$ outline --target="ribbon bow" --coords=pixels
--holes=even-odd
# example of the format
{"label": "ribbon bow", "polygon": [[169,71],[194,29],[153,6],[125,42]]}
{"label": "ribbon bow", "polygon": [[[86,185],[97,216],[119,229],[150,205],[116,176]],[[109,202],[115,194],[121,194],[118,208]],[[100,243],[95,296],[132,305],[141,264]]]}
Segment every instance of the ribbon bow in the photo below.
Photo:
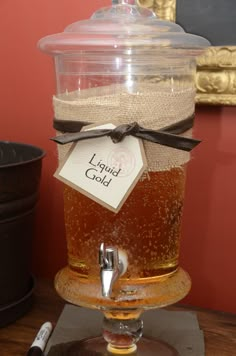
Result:
{"label": "ribbon bow", "polygon": [[[97,138],[107,136],[111,138],[114,143],[117,143],[121,141],[127,136],[129,135],[166,146],[186,151],[190,151],[197,145],[202,141],[190,138],[177,135],[177,134],[182,133],[189,129],[193,126],[193,122],[194,116],[192,116],[175,124],[170,125],[158,130],[147,129],[142,127],[136,122],[128,124],[124,124],[120,125],[113,129],[97,129],[85,131],[74,132],[68,133],[50,139],[60,144],[66,144],[71,142],[75,142],[87,139]],[[59,127],[60,120],[54,120],[54,127],[58,129]],[[82,126],[83,126],[89,123],[83,123]],[[63,121],[64,125],[67,121]]]}

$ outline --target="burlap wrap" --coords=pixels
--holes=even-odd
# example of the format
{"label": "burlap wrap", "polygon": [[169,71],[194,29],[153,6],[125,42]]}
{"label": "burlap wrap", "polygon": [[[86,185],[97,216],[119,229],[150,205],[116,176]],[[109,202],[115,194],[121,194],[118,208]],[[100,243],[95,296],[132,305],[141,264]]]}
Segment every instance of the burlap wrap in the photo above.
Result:
{"label": "burlap wrap", "polygon": [[[195,102],[194,104],[195,91],[192,87],[183,90],[172,92],[164,90],[157,90],[156,84],[149,83],[139,84],[134,94],[129,92],[125,86],[117,85],[113,85],[94,88],[71,92],[53,98],[53,104],[56,119],[61,120],[87,121],[93,123],[115,122],[119,124],[130,123],[135,121],[144,127],[152,129],[159,129],[184,119],[192,115],[194,111]],[[144,146],[147,158],[148,166],[148,171],[159,171],[168,170],[173,167],[177,167],[189,161],[190,154],[180,150],[145,141]],[[59,156],[59,160],[63,159],[71,145],[58,146]],[[189,130],[183,135],[191,137],[192,130]],[[58,131],[57,134],[62,134]]]}

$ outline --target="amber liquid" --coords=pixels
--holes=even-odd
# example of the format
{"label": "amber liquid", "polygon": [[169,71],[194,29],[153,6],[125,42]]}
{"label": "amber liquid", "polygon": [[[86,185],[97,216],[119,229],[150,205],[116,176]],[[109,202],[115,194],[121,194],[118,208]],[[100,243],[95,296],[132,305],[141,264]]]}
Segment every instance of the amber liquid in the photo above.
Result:
{"label": "amber liquid", "polygon": [[178,264],[181,221],[184,195],[185,175],[185,168],[179,167],[166,171],[149,173],[144,179],[140,180],[118,213],[114,213],[105,208],[68,186],[64,187],[64,204],[69,266],[83,276],[90,278],[99,278],[98,250],[100,245],[103,241],[107,246],[115,246],[125,251],[128,256],[128,270],[122,278],[130,278],[137,279],[149,277],[162,276],[177,270]]}

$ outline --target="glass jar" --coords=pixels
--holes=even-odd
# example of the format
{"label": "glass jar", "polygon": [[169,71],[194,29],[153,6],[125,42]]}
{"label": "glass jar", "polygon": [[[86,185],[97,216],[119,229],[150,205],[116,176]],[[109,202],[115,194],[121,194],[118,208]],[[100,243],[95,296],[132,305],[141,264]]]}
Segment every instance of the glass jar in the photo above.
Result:
{"label": "glass jar", "polygon": [[[135,1],[123,0],[110,7],[99,10],[88,20],[80,21],[68,26],[63,33],[44,37],[39,43],[39,48],[54,57],[57,83],[57,92],[53,99],[55,118],[55,127],[59,136],[63,131],[74,132],[76,127],[94,123],[115,122],[119,124],[128,124],[135,121],[143,127],[153,130],[160,130],[173,125],[179,126],[181,135],[191,138],[192,132],[191,128],[194,114],[196,56],[201,54],[209,42],[201,37],[188,34],[176,24],[158,19],[152,11],[136,6]],[[69,186],[64,185],[64,203],[66,234],[68,251],[68,266],[58,272],[55,282],[57,291],[64,299],[75,304],[103,310],[107,320],[136,320],[143,310],[165,306],[181,299],[188,293],[191,283],[188,275],[179,265],[180,236],[184,197],[186,166],[190,157],[189,152],[159,144],[143,141],[148,164],[147,169],[131,193],[118,213],[112,212]],[[123,265],[123,274],[116,271],[116,277],[111,277],[109,290],[104,293],[104,263],[112,250]],[[59,160],[63,159],[70,148],[70,144],[59,148]],[[106,338],[111,345],[113,341],[112,334],[106,325],[105,332]],[[129,159],[125,153],[118,150],[116,159],[123,160]],[[114,348],[124,348],[122,343],[110,347],[111,353]],[[100,252],[100,266],[97,260]],[[184,127],[186,121],[191,123]]]}

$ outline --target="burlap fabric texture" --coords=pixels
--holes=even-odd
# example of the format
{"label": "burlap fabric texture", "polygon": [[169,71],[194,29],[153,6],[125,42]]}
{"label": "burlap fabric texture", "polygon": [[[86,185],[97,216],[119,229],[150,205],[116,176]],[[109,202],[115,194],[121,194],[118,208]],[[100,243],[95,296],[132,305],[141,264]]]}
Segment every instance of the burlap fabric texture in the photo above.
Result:
{"label": "burlap fabric texture", "polygon": [[[130,123],[136,121],[141,126],[151,129],[159,129],[185,119],[193,114],[195,105],[194,101],[195,95],[195,90],[191,87],[183,90],[172,92],[165,90],[157,90],[156,84],[149,83],[139,84],[134,93],[130,93],[125,86],[119,85],[102,86],[94,88],[70,92],[53,98],[54,113],[57,120],[63,120],[86,121],[97,124],[108,122],[114,122],[118,124]],[[162,171],[181,166],[189,161],[191,155],[187,152],[153,143],[145,141],[144,145],[148,166],[148,171]],[[60,162],[64,157],[71,145],[67,145],[58,147]],[[192,130],[189,130],[182,135],[192,137]],[[58,136],[62,133],[57,132]]]}

